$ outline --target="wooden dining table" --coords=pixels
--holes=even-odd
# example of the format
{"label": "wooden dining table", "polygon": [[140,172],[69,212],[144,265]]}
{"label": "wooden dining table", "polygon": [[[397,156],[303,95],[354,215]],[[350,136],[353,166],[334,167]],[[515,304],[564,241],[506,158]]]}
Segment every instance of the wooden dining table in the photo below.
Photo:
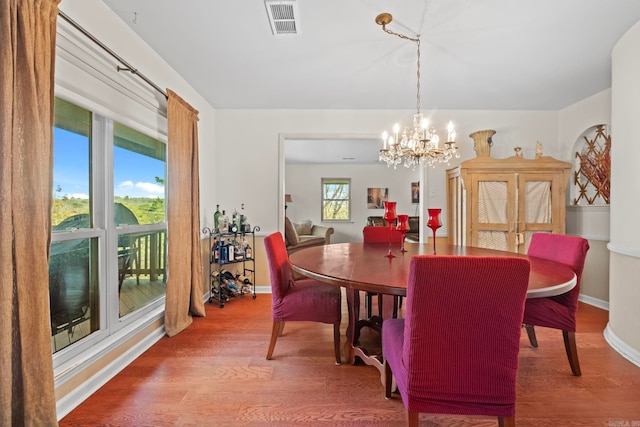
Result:
{"label": "wooden dining table", "polygon": [[[405,252],[400,252],[400,244],[393,244],[391,248],[392,258],[387,257],[389,250],[389,243],[340,243],[302,249],[290,255],[291,266],[294,271],[307,277],[345,288],[346,292],[349,319],[345,349],[349,363],[354,363],[356,355],[367,364],[375,366],[383,373],[383,362],[379,345],[379,337],[372,339],[369,333],[365,333],[368,342],[361,342],[361,336],[364,328],[379,332],[384,319],[393,317],[397,312],[399,297],[406,296],[408,274],[411,258],[416,255],[434,255],[434,248],[431,244],[405,243]],[[437,255],[470,256],[502,256],[523,257],[530,260],[531,266],[527,298],[536,298],[558,295],[568,291],[576,285],[576,274],[568,267],[559,263],[516,253],[475,247],[441,244],[437,244]],[[378,294],[382,300],[379,311],[371,318],[360,318],[360,291]]]}

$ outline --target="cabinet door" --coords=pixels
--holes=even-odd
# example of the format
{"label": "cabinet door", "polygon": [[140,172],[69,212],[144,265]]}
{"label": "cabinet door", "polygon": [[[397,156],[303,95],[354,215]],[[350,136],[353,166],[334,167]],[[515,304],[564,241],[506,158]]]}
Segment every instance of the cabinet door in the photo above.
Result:
{"label": "cabinet door", "polygon": [[561,173],[524,173],[519,175],[518,184],[518,222],[517,226],[519,246],[519,252],[526,253],[532,234],[536,232],[563,233],[565,228],[564,219],[564,197],[565,191],[563,177]]}
{"label": "cabinet door", "polygon": [[517,212],[516,179],[516,174],[470,174],[473,197],[469,197],[467,201],[467,240],[472,246],[510,251],[516,251],[516,216]]}

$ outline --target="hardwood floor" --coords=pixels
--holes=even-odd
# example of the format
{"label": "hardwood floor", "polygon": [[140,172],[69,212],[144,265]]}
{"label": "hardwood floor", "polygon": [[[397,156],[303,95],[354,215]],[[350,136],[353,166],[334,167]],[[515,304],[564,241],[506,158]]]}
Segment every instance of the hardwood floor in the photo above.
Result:
{"label": "hardwood floor", "polygon": [[[187,330],[172,338],[165,337],[59,422],[60,427],[74,426],[405,426],[405,411],[398,394],[386,401],[378,370],[368,366],[334,365],[331,326],[304,322],[289,322],[275,347],[274,360],[265,360],[271,329],[271,295],[261,294],[254,300],[248,295],[233,299],[222,310],[215,304],[206,304],[207,318],[196,318]],[[521,341],[516,420],[518,426],[555,427],[587,426],[624,427],[640,426],[640,369],[612,350],[602,337],[609,313],[582,303],[579,308],[577,341],[582,372],[582,377],[573,377],[564,351],[561,331],[536,327],[539,345],[538,349],[530,348],[524,330]],[[449,416],[420,414],[421,426],[497,426],[496,418]],[[346,327],[346,305],[343,314],[343,332]]]}

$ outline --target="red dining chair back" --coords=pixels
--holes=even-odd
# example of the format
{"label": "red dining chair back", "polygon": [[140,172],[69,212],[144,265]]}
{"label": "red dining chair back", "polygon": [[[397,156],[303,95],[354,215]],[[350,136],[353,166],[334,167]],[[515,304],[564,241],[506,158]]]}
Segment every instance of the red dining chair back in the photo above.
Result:
{"label": "red dining chair back", "polygon": [[410,426],[418,426],[419,413],[498,416],[500,425],[515,425],[516,384],[521,326],[529,278],[530,264],[527,258],[505,257],[469,257],[423,255],[412,257],[408,279],[405,318],[385,320],[382,327],[382,344],[385,372],[385,396],[391,398],[392,374],[408,415]]}
{"label": "red dining chair back", "polygon": [[566,293],[556,296],[527,300],[523,322],[527,331],[530,342],[533,347],[538,347],[534,326],[539,326],[562,330],[566,352],[573,374],[577,376],[581,375],[575,338],[576,326],[576,313],[583,269],[589,246],[587,239],[574,236],[546,233],[533,233],[528,250],[528,256],[556,261],[571,268],[576,275],[576,286]]}
{"label": "red dining chair back", "polygon": [[334,349],[336,364],[341,364],[340,351],[341,295],[340,287],[310,279],[293,280],[291,267],[283,237],[280,232],[275,232],[264,239],[266,254],[270,277],[272,294],[272,315],[273,323],[270,343],[266,359],[271,360],[277,338],[281,335],[286,321],[311,321],[332,324],[334,328]]}
{"label": "red dining chair back", "polygon": [[387,226],[365,226],[363,229],[363,241],[366,243],[401,243],[404,237],[403,233],[397,231],[394,226],[391,229]]}
{"label": "red dining chair back", "polygon": [[[390,230],[389,226],[365,226],[363,229],[363,243],[401,243],[404,238],[404,235],[393,227]],[[377,294],[370,292],[366,292],[365,297],[366,297],[365,302],[368,318],[372,318],[372,308],[373,296],[377,295]],[[402,306],[401,298],[397,297],[394,303],[394,313],[393,317],[397,317],[397,309]],[[382,311],[382,301],[380,295],[378,295],[378,308],[380,314]]]}

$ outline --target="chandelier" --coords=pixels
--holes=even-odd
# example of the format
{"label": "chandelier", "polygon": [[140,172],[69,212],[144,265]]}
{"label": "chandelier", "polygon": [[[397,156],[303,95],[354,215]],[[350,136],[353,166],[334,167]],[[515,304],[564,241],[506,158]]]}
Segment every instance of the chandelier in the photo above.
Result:
{"label": "chandelier", "polygon": [[417,111],[413,118],[412,127],[408,126],[401,127],[396,122],[391,136],[385,131],[382,136],[384,148],[380,150],[379,160],[395,167],[399,164],[403,163],[405,167],[414,167],[419,164],[433,166],[437,163],[446,163],[453,157],[459,158],[460,154],[455,142],[456,135],[452,121],[450,121],[447,128],[448,133],[446,142],[440,147],[440,139],[434,127],[430,127],[428,121],[421,112],[420,91],[420,42],[419,35],[414,38],[393,32],[385,27],[392,21],[392,15],[388,13],[382,13],[376,17],[375,22],[381,26],[384,32],[416,43],[417,49]]}

